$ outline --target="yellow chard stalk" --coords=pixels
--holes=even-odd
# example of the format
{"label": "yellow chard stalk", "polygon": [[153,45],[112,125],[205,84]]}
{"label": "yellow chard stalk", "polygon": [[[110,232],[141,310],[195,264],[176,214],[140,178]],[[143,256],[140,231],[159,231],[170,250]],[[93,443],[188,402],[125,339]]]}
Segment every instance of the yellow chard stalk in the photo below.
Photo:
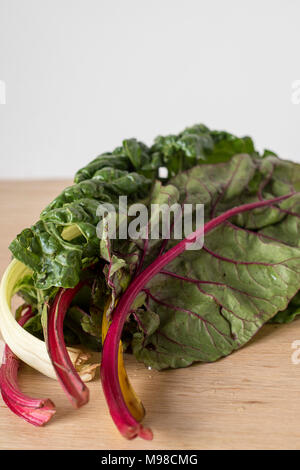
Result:
{"label": "yellow chard stalk", "polygon": [[[123,349],[122,342],[120,341],[118,353],[118,373],[120,385],[123,397],[126,404],[130,412],[135,419],[139,422],[144,418],[145,414],[145,410],[143,405],[141,401],[136,394],[128,378],[124,363],[123,356]],[[107,311],[109,307],[109,301],[106,306],[105,310],[103,314],[102,325],[102,343],[103,345],[110,324],[107,317]]]}

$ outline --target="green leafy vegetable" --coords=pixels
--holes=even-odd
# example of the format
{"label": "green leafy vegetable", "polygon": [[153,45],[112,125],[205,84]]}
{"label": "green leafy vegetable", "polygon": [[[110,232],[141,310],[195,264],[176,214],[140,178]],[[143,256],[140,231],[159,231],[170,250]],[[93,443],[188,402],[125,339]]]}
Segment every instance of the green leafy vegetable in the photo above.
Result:
{"label": "green leafy vegetable", "polygon": [[[56,328],[53,318],[65,318],[63,333],[66,344],[80,343],[91,349],[100,351],[103,314],[113,325],[108,331],[104,349],[102,376],[106,396],[113,410],[113,418],[123,434],[130,438],[138,435],[151,439],[152,433],[133,420],[118,390],[117,358],[120,338],[139,361],[157,369],[185,367],[197,361],[212,362],[244,346],[266,322],[284,323],[292,321],[300,312],[300,244],[299,229],[300,207],[300,165],[280,159],[273,151],[257,152],[250,137],[240,138],[223,131],[212,131],[202,124],[187,128],[177,135],[159,136],[150,147],[135,139],[127,139],[113,151],[102,154],[77,172],[73,185],[67,188],[45,208],[36,224],[22,231],[10,245],[13,256],[32,270],[13,287],[31,307],[34,315],[23,327],[37,337],[47,339],[52,357],[56,357],[55,340],[47,338],[47,317],[52,314],[52,331]],[[97,234],[97,209],[100,203],[111,203],[118,211],[119,196],[127,196],[129,206],[136,202],[146,204],[149,210],[152,204],[163,204],[169,207],[173,204],[204,204],[205,227],[209,227],[201,250],[180,250],[183,239],[149,239],[146,234],[157,225],[159,233],[163,231],[161,218],[152,213],[147,226],[138,240],[110,239],[105,225],[100,241]],[[68,393],[80,401],[80,383],[61,372],[61,380]],[[59,307],[59,296],[70,289],[77,290],[65,311]],[[66,364],[65,350],[62,346],[58,363]],[[160,167],[167,167],[168,177],[160,178]],[[122,224],[122,214],[118,214],[117,224]],[[176,219],[172,216],[172,228]],[[112,389],[116,395],[111,397]]]}

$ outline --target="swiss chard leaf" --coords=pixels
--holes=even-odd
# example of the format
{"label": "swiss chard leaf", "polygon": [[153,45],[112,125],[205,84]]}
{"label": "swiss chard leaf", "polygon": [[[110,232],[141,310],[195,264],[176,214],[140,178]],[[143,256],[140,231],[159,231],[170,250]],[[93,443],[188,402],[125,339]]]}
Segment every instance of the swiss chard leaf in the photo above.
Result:
{"label": "swiss chard leaf", "polygon": [[299,315],[300,315],[300,293],[298,292],[295,296],[290,302],[288,306],[285,310],[278,312],[270,321],[270,323],[280,323],[280,324],[293,322],[292,321]]}
{"label": "swiss chard leaf", "polygon": [[[145,314],[152,311],[159,315],[160,320],[156,330],[150,334],[141,329],[133,336],[132,349],[137,358],[152,367],[159,369],[170,367],[184,367],[196,361],[214,361],[245,345],[261,327],[278,313],[277,322],[287,321],[295,317],[299,309],[296,301],[300,283],[299,219],[300,211],[300,201],[299,193],[275,206],[243,213],[230,222],[225,222],[206,236],[203,250],[186,251],[170,263],[164,271],[154,277],[147,285],[145,291],[147,295]],[[225,164],[197,166],[179,175],[171,181],[179,190],[182,201],[189,203],[203,202],[205,206],[205,217],[206,221],[239,204],[283,195],[298,190],[299,166],[290,162],[284,162],[272,156],[261,160],[245,155],[238,155]],[[166,249],[175,243],[170,241]],[[265,169],[274,166],[271,172]]]}
{"label": "swiss chard leaf", "polygon": [[[67,189],[59,196],[42,212],[41,219],[32,228],[23,230],[11,244],[10,249],[14,256],[32,269],[35,286],[40,289],[46,289],[52,286],[63,287],[73,287],[78,283],[82,269],[91,262],[94,257],[99,257],[99,240],[96,233],[96,227],[99,220],[96,214],[97,208],[101,202],[108,202],[117,204],[119,195],[127,195],[132,203],[137,198],[139,199],[148,195],[152,182],[143,176],[136,173],[127,174],[121,176],[117,173],[117,179],[109,183],[98,180],[96,175],[93,180],[82,182]],[[75,237],[70,240],[65,239],[66,228],[75,228]]]}
{"label": "swiss chard leaf", "polygon": [[[18,289],[23,297],[38,312],[28,327],[32,333],[39,334],[45,307],[59,287],[75,287],[87,267],[102,260],[103,265],[97,275],[106,286],[99,289],[101,299],[93,300],[86,316],[80,306],[73,304],[65,318],[71,337],[99,348],[93,343],[100,333],[100,325],[105,303],[110,296],[109,315],[117,300],[126,289],[131,279],[168,249],[175,241],[145,240],[99,240],[95,229],[99,220],[95,212],[99,204],[109,202],[117,208],[119,195],[127,195],[129,204],[136,202],[170,204],[174,202],[194,204],[201,203],[205,205],[205,222],[235,206],[300,191],[300,165],[280,160],[271,150],[259,155],[250,137],[238,138],[226,132],[212,131],[202,124],[187,128],[177,135],[159,136],[150,148],[135,139],[128,139],[112,152],[100,155],[76,173],[74,185],[67,188],[42,211],[40,220],[30,229],[26,229],[9,245],[13,255],[33,270],[32,277],[23,280]],[[159,369],[167,367],[182,367],[198,360],[212,361],[231,352],[246,343],[264,323],[270,320],[281,322],[291,321],[299,312],[299,306],[295,301],[300,286],[299,271],[299,234],[300,198],[298,193],[278,205],[240,214],[208,235],[203,250],[184,253],[172,262],[166,271],[153,278],[147,287],[145,305],[134,307],[127,326],[127,333],[132,339],[132,348],[139,360]],[[168,177],[160,183],[158,173],[160,166],[168,167]],[[154,220],[150,219],[149,229]]]}

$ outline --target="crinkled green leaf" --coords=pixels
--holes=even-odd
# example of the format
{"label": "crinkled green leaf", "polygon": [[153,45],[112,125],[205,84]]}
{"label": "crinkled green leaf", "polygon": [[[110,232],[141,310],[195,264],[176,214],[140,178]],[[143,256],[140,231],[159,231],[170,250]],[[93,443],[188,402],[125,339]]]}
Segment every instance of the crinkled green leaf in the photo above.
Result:
{"label": "crinkled green leaf", "polygon": [[159,155],[163,165],[167,167],[169,171],[169,175],[173,176],[196,165],[207,163],[211,164],[228,161],[234,155],[241,153],[246,153],[252,156],[259,156],[255,150],[252,139],[248,137],[238,138],[226,132],[210,131],[205,125],[195,125],[195,126],[187,128],[184,131],[177,135],[160,136],[155,139],[155,143],[151,150],[155,155]]}
{"label": "crinkled green leaf", "polygon": [[[33,270],[32,277],[24,278],[17,288],[26,301],[38,312],[28,327],[33,334],[41,332],[48,303],[59,287],[74,287],[88,266],[97,263],[98,269],[91,275],[96,279],[88,305],[73,304],[66,315],[66,340],[70,342],[76,339],[97,350],[103,312],[107,301],[111,297],[109,313],[134,276],[176,242],[156,240],[110,240],[106,236],[100,242],[96,230],[99,220],[95,213],[99,204],[109,202],[118,210],[118,199],[120,195],[128,197],[128,203],[164,203],[169,206],[174,202],[205,205],[205,221],[209,220],[237,205],[300,191],[300,165],[281,160],[269,149],[259,156],[250,137],[238,138],[226,132],[212,131],[202,124],[187,128],[177,135],[159,136],[150,148],[136,139],[127,139],[111,153],[103,153],[76,173],[74,185],[67,188],[44,209],[39,220],[32,228],[23,230],[11,244],[10,248],[14,256]],[[298,293],[300,285],[299,260],[299,237],[300,195],[296,194],[280,204],[241,214],[216,229],[206,237],[204,249],[197,251],[187,251],[171,263],[164,272],[153,278],[145,291],[146,299],[137,298],[125,327],[125,343],[130,343],[137,358],[156,368],[183,367],[195,361],[213,361],[243,346],[266,321],[288,322],[299,314]],[[167,167],[169,174],[163,183],[159,182],[158,171],[161,166]]]}
{"label": "crinkled green leaf", "polygon": [[[65,287],[73,287],[78,283],[81,271],[90,259],[100,255],[99,250],[99,241],[96,231],[96,227],[99,220],[96,214],[98,205],[102,202],[108,202],[117,204],[119,195],[127,194],[132,202],[139,197],[148,195],[152,182],[143,176],[136,173],[122,175],[116,174],[117,178],[111,183],[94,180],[84,181],[67,189],[46,208],[41,215],[42,219],[29,229],[25,229],[11,244],[10,248],[14,256],[32,269],[34,273],[33,278],[37,288],[46,289],[52,286]],[[79,235],[71,240],[67,240],[63,237],[66,226],[77,227]]]}

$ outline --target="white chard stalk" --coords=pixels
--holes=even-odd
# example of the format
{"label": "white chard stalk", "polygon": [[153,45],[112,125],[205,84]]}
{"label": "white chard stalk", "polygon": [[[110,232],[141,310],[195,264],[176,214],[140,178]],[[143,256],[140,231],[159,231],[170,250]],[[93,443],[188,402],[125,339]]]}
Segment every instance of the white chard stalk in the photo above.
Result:
{"label": "white chard stalk", "polygon": [[[26,275],[31,274],[31,270],[22,263],[17,260],[13,260],[6,269],[0,284],[0,329],[4,340],[9,347],[17,357],[30,366],[52,379],[57,379],[56,374],[49,357],[45,342],[35,337],[21,327],[16,320],[11,310],[11,304],[12,298],[15,293],[15,284]],[[85,382],[92,380],[95,375],[96,369],[99,364],[89,364],[90,355],[80,350],[81,349],[68,348],[69,355],[74,366],[78,373]]]}

